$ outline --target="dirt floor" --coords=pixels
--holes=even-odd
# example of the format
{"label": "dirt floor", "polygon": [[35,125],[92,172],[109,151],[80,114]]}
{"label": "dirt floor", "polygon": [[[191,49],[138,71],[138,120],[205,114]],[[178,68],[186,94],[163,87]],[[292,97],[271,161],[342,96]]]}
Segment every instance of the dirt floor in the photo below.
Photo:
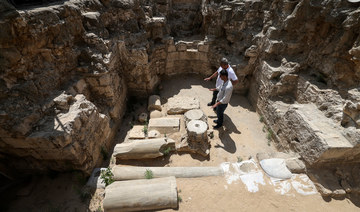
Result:
{"label": "dirt floor", "polygon": [[[256,154],[260,152],[275,152],[276,150],[268,140],[264,124],[260,122],[260,117],[244,96],[233,94],[231,101],[225,112],[224,128],[214,131],[214,137],[211,141],[210,157],[206,158],[185,153],[181,154],[172,154],[160,159],[137,161],[119,161],[119,165],[156,166],[218,166],[229,167],[224,176],[187,179],[176,179],[179,199],[178,211],[360,211],[358,202],[347,200],[323,199],[306,175],[295,175],[290,180],[282,181],[277,181],[268,177],[261,169],[256,159]],[[61,175],[51,176],[32,177],[22,190],[14,190],[2,199],[7,201],[7,211],[102,211],[102,200],[105,194],[103,188],[95,191],[84,191],[81,186],[84,180],[79,173],[66,173]],[[162,104],[166,107],[167,98],[175,96],[190,96],[199,98],[201,108],[208,117],[208,122],[211,129],[216,115],[207,104],[211,100],[212,93],[208,89],[214,87],[215,81],[207,82],[196,76],[182,76],[167,80],[161,85],[160,95],[162,99]],[[115,143],[123,142],[131,125],[139,114],[146,111],[146,101],[140,102],[131,101],[130,109],[124,119]],[[240,175],[232,166],[250,162],[255,167],[251,173]],[[108,161],[104,166],[116,163],[113,159]],[[174,211],[172,208],[163,211]]]}

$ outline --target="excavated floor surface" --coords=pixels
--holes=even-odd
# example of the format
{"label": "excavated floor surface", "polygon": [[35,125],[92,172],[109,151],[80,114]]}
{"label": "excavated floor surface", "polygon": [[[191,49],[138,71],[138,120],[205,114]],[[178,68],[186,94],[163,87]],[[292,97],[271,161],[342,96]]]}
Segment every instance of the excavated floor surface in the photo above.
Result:
{"label": "excavated floor surface", "polygon": [[[250,180],[236,178],[230,174],[224,177],[211,177],[191,179],[176,179],[180,200],[178,211],[311,211],[357,211],[360,203],[348,199],[340,200],[331,199],[327,200],[323,199],[319,193],[315,192],[308,187],[301,192],[295,189],[295,180],[279,184],[273,181],[258,169],[263,181]],[[256,152],[275,152],[274,144],[269,143],[263,130],[264,124],[259,121],[259,116],[244,96],[233,94],[231,101],[225,112],[224,128],[214,131],[215,137],[211,141],[210,158],[205,158],[188,154],[173,154],[160,159],[137,161],[121,161],[120,165],[155,166],[218,166],[222,163],[227,162],[236,163],[239,159],[244,160],[251,158],[256,162]],[[9,211],[101,211],[104,190],[91,191],[93,199],[81,198],[83,193],[76,173],[68,173],[51,178],[47,175],[35,180],[26,187],[28,195],[23,197],[17,196],[8,207]],[[200,106],[207,116],[210,125],[217,115],[207,105],[213,93],[209,90],[216,82],[204,82],[199,76],[182,76],[162,81],[160,93],[162,104],[166,104],[166,99],[173,96],[196,96],[200,101]],[[130,127],[129,123],[141,113],[146,111],[146,101],[141,102],[130,102],[129,106],[133,111],[129,110],[124,118],[115,143],[121,143]],[[307,175],[298,175],[294,178],[303,178]],[[116,162],[112,159],[109,164],[113,165]],[[15,190],[12,194],[20,193]]]}

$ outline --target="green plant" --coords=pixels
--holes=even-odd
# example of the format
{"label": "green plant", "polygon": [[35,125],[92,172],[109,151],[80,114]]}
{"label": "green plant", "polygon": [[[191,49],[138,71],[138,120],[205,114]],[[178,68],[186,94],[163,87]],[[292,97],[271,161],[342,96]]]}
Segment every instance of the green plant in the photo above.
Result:
{"label": "green plant", "polygon": [[212,130],[209,134],[210,139],[213,139],[214,137],[214,132]]}
{"label": "green plant", "polygon": [[237,157],[237,161],[238,163],[243,161],[242,157],[238,156]]}
{"label": "green plant", "polygon": [[108,153],[105,147],[103,146],[101,146],[101,154],[103,158],[103,160],[107,160],[108,158]]}
{"label": "green plant", "polygon": [[148,133],[148,122],[146,121],[144,126],[143,131],[146,137],[147,137]]}
{"label": "green plant", "polygon": [[164,137],[167,138],[167,134],[165,132]]}
{"label": "green plant", "polygon": [[112,170],[108,167],[106,170],[102,170],[101,173],[100,179],[101,177],[103,184],[104,182],[106,187],[107,186],[114,182],[115,180],[113,178],[114,175],[113,174],[111,171]]}
{"label": "green plant", "polygon": [[145,173],[144,174],[145,178],[148,179],[152,179],[153,177],[153,173],[150,169],[146,169]]}
{"label": "green plant", "polygon": [[97,212],[103,212],[101,205],[100,204],[96,211]]}
{"label": "green plant", "polygon": [[263,123],[264,121],[264,117],[262,116],[261,115],[259,121]]}
{"label": "green plant", "polygon": [[263,125],[262,131],[265,132],[266,131],[266,127],[264,126]]}
{"label": "green plant", "polygon": [[172,149],[171,147],[167,147],[167,148],[162,150],[162,152],[165,156],[170,154],[170,153]]}
{"label": "green plant", "polygon": [[180,195],[178,195],[178,202],[181,203],[182,201],[182,199]]}

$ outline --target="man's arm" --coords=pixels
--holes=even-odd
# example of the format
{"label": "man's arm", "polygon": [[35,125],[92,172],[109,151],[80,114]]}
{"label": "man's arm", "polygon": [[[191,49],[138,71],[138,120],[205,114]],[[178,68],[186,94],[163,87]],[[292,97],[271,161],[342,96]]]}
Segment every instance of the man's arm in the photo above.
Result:
{"label": "man's arm", "polygon": [[213,78],[217,76],[218,74],[217,70],[215,73],[214,73],[209,77],[203,79],[206,81],[208,81]]}

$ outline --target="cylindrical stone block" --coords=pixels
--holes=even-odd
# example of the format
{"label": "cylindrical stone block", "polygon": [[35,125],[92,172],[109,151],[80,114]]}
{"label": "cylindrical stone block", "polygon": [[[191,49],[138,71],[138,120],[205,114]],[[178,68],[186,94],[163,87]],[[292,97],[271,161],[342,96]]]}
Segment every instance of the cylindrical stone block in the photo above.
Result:
{"label": "cylindrical stone block", "polygon": [[188,140],[188,141],[193,142],[206,142],[208,141],[207,134],[208,125],[204,121],[198,120],[192,120],[187,124]]}
{"label": "cylindrical stone block", "polygon": [[148,102],[148,109],[149,111],[156,110],[160,111],[162,110],[161,105],[161,103],[160,96],[156,95],[153,95],[149,97]]}
{"label": "cylindrical stone block", "polygon": [[185,113],[184,115],[185,123],[187,124],[192,120],[200,120],[206,123],[207,123],[207,118],[203,111],[199,109],[193,109],[195,110],[190,110]]}
{"label": "cylindrical stone block", "polygon": [[172,177],[159,178],[153,179],[140,180],[120,181],[115,182],[108,186],[105,190],[105,196],[103,204],[105,211],[110,212],[136,211],[151,210],[156,210],[170,208],[177,208],[178,204],[176,179],[172,175]]}

